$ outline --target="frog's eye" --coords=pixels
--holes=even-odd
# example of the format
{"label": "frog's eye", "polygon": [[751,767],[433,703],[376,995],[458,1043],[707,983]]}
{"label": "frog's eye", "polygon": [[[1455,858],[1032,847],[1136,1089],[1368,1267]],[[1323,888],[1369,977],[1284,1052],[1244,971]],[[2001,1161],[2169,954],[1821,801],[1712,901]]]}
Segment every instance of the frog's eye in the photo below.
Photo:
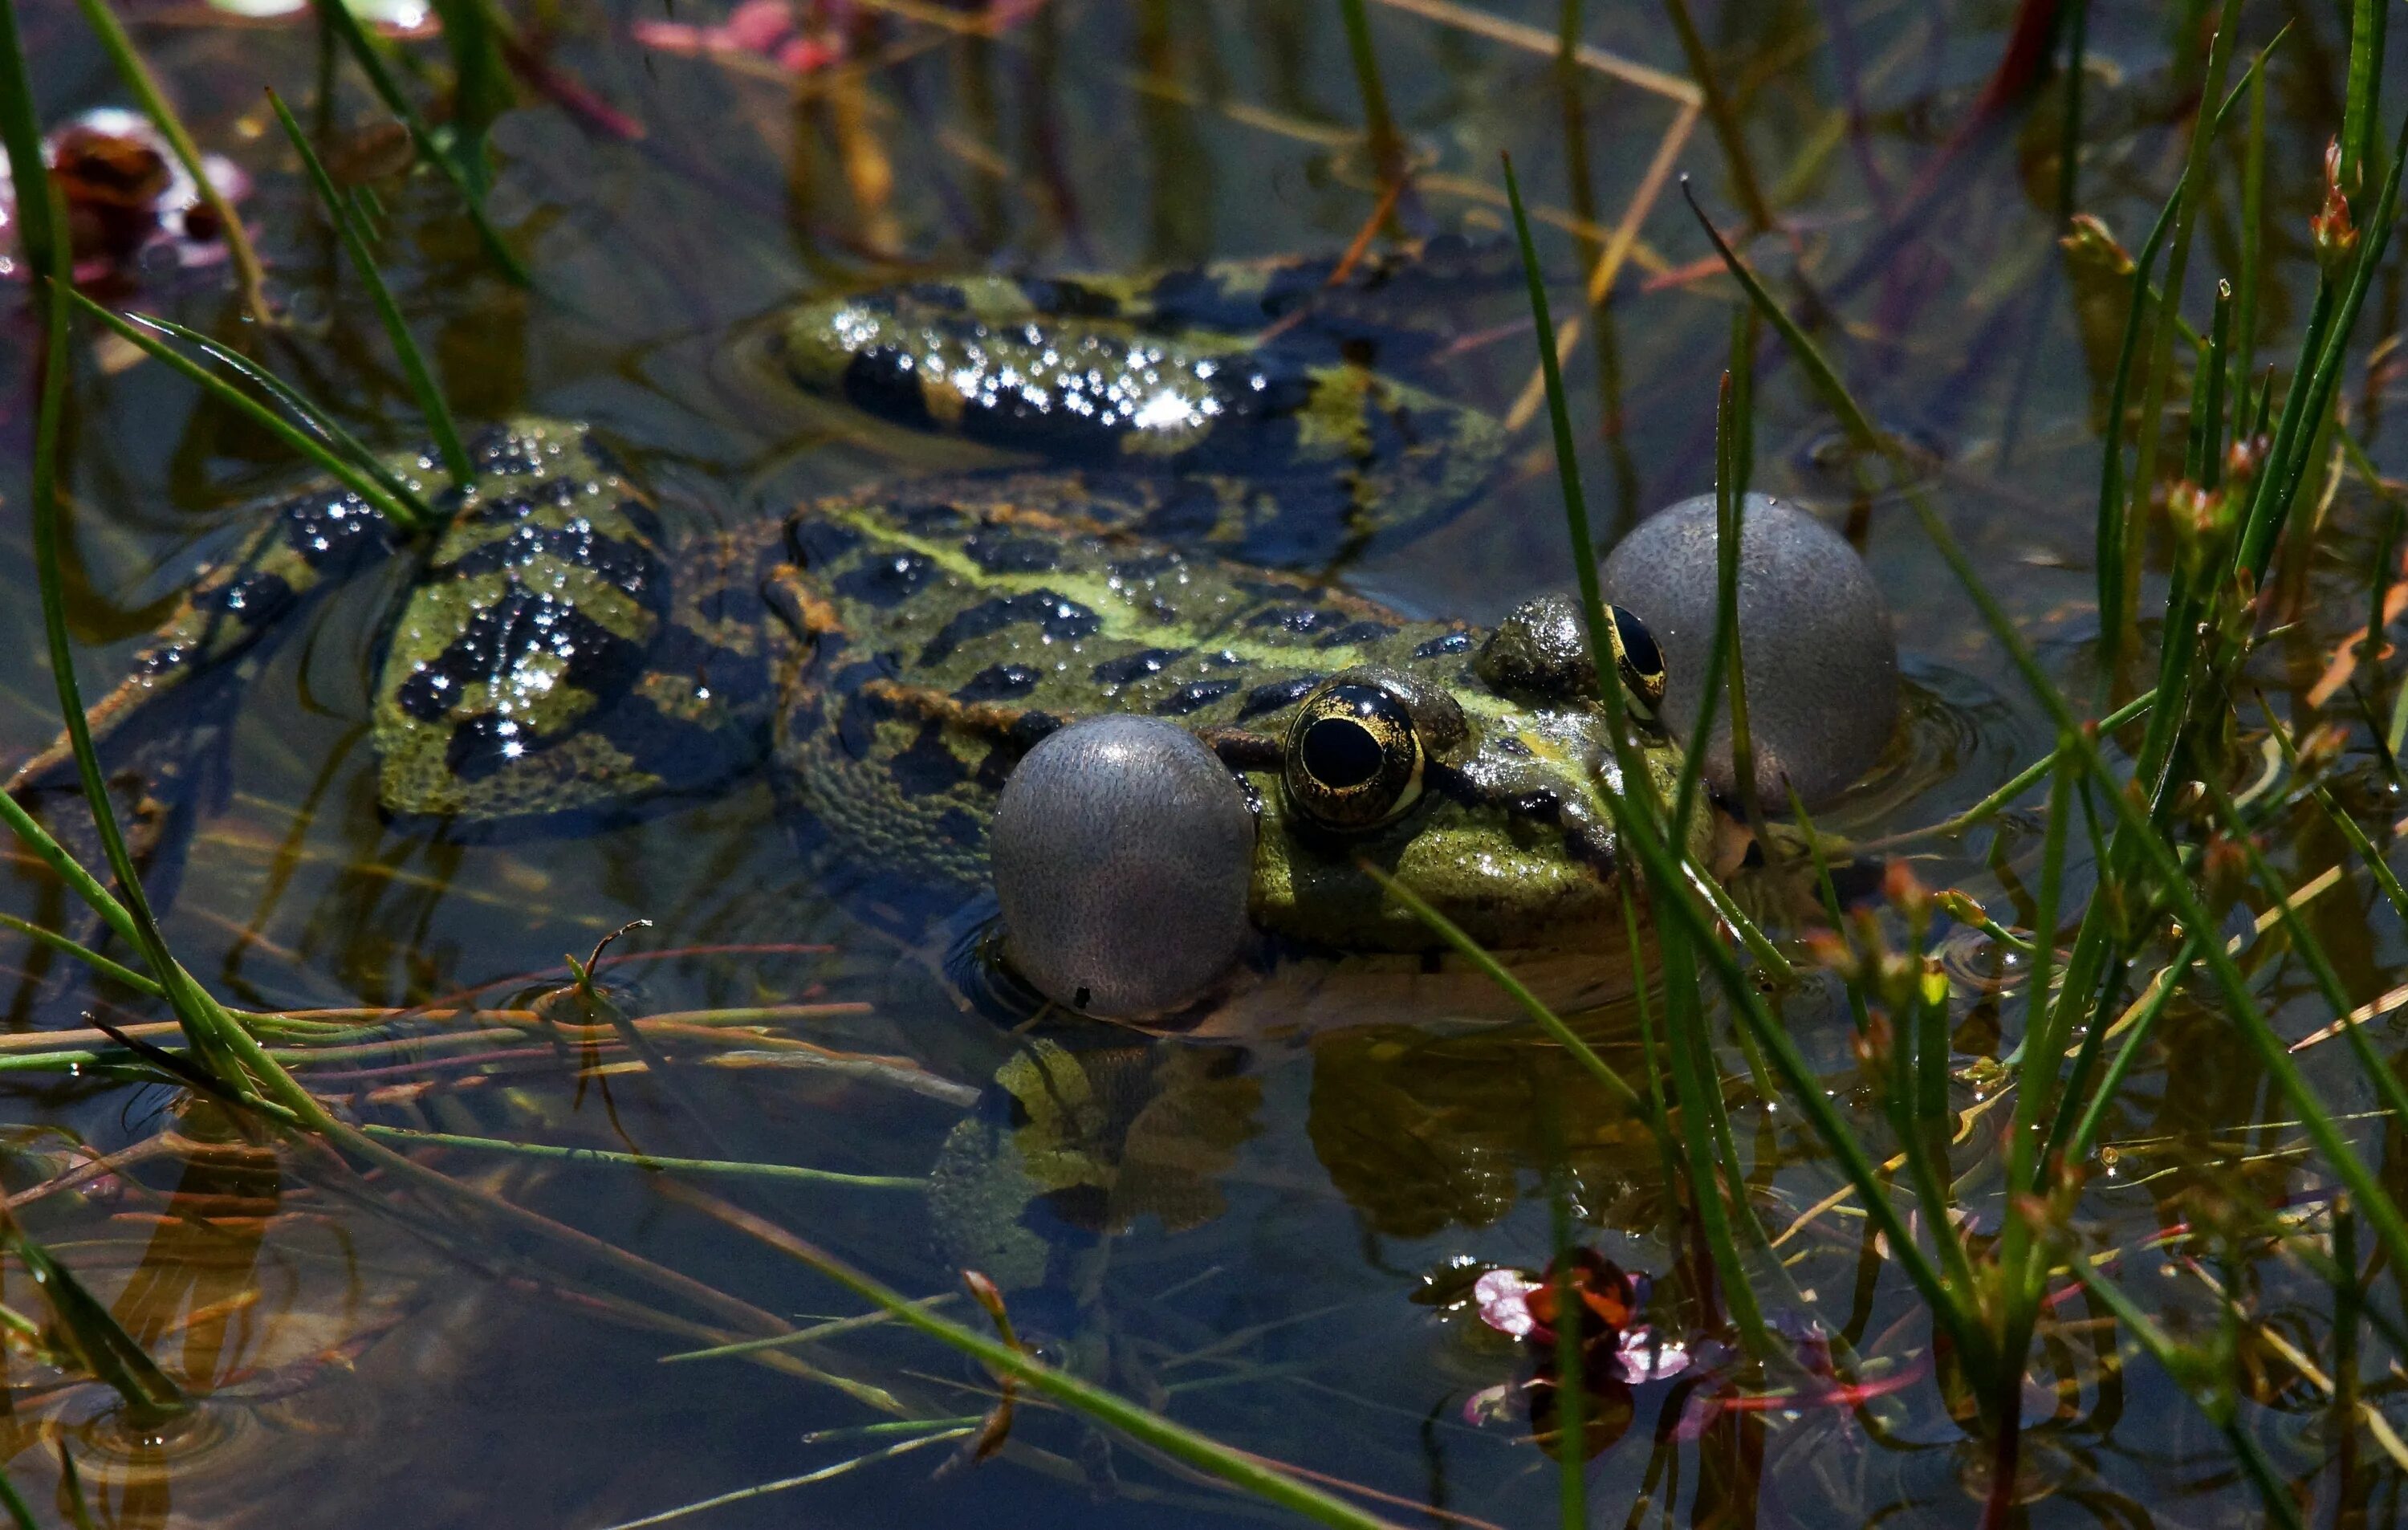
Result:
{"label": "frog's eye", "polygon": [[1652,715],[1661,708],[1666,690],[1667,671],[1662,652],[1644,622],[1624,607],[1614,606],[1608,608],[1613,630],[1618,672],[1625,687]]}
{"label": "frog's eye", "polygon": [[1079,721],[1047,736],[1016,765],[1000,794],[989,838],[1006,959],[1036,989],[1067,1007],[1108,1018],[1179,1009],[1209,990],[1241,955],[1252,932],[1248,911],[1255,834],[1254,812],[1236,777],[1197,736],[1165,719],[1110,714]]}
{"label": "frog's eye", "polygon": [[1284,749],[1283,779],[1288,798],[1312,822],[1336,831],[1359,831],[1378,827],[1406,810],[1420,796],[1425,750],[1409,709],[1401,698],[1373,683],[1340,681],[1326,686],[1307,699],[1291,725]]}

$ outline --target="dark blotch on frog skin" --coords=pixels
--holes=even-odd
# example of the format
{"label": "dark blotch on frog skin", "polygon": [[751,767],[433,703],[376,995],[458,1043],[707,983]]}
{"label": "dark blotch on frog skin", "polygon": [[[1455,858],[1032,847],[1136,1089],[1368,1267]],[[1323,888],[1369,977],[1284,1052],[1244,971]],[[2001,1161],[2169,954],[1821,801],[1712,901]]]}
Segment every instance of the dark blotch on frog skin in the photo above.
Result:
{"label": "dark blotch on frog skin", "polygon": [[1238,688],[1240,683],[1235,680],[1200,680],[1189,683],[1156,704],[1153,710],[1158,715],[1180,716],[1191,714]]}
{"label": "dark blotch on frog skin", "polygon": [[873,559],[845,572],[835,582],[835,589],[846,598],[882,609],[895,608],[917,593],[935,574],[934,561],[917,552],[903,552]]}
{"label": "dark blotch on frog skin", "polygon": [[1046,589],[1010,596],[996,597],[955,613],[927,644],[915,662],[922,666],[941,663],[967,642],[984,637],[1013,624],[1029,623],[1040,626],[1046,637],[1058,641],[1074,641],[1093,635],[1101,624],[1095,611]]}
{"label": "dark blotch on frog skin", "polygon": [[825,518],[798,516],[787,522],[787,543],[795,563],[806,569],[817,569],[826,565],[858,546],[862,540],[860,533]]}
{"label": "dark blotch on frog skin", "polygon": [[1116,686],[1125,685],[1157,673],[1191,650],[1151,649],[1097,664],[1092,670],[1092,678],[1098,684]]}
{"label": "dark blotch on frog skin", "polygon": [[901,348],[890,345],[872,348],[855,354],[846,366],[839,386],[846,401],[870,414],[910,427],[925,430],[935,428],[912,357]]}
{"label": "dark blotch on frog skin", "polygon": [[953,694],[953,699],[968,703],[993,702],[1018,698],[1034,691],[1041,679],[1041,673],[1032,666],[1015,663],[994,665],[980,672]]}
{"label": "dark blotch on frog skin", "polygon": [[962,542],[964,551],[985,572],[995,574],[1052,572],[1061,565],[1057,542],[1040,537],[1006,533],[990,529],[975,534]]}
{"label": "dark blotch on frog skin", "polygon": [[250,627],[265,626],[280,617],[291,606],[294,597],[291,585],[281,577],[268,570],[251,570],[233,579],[195,601],[202,608],[215,610]]}
{"label": "dark blotch on frog skin", "polygon": [[288,546],[310,567],[335,579],[349,573],[365,558],[382,550],[386,542],[384,517],[349,491],[333,491],[303,500],[283,512],[283,536]]}
{"label": "dark blotch on frog skin", "polygon": [[1259,685],[1249,693],[1238,714],[1237,721],[1242,722],[1289,707],[1301,700],[1319,685],[1325,677],[1319,674],[1311,674]]}
{"label": "dark blotch on frog skin", "polygon": [[[396,702],[408,716],[430,722],[448,716],[466,688],[476,683],[507,688],[513,674],[539,655],[566,661],[557,681],[606,698],[631,682],[644,661],[644,650],[566,603],[518,586],[474,614],[464,631],[434,661],[404,680],[395,693]],[[524,736],[525,747],[536,748],[540,740]]]}
{"label": "dark blotch on frog skin", "polygon": [[1394,625],[1373,621],[1358,621],[1340,627],[1319,637],[1315,646],[1326,649],[1370,642],[1391,636],[1398,630]]}
{"label": "dark blotch on frog skin", "polygon": [[560,527],[524,525],[468,551],[456,561],[452,570],[464,579],[520,569],[541,559],[551,559],[589,572],[642,602],[664,574],[658,557],[641,545],[600,535],[586,522]]}
{"label": "dark blotch on frog skin", "polygon": [[1474,646],[1470,632],[1459,630],[1429,640],[1418,646],[1412,655],[1415,660],[1430,660],[1469,651]]}
{"label": "dark blotch on frog skin", "polygon": [[467,518],[471,524],[497,524],[524,520],[548,505],[553,508],[566,508],[580,493],[580,486],[567,478],[555,478],[518,493],[494,498],[480,505]]}
{"label": "dark blotch on frog skin", "polygon": [[933,722],[924,726],[910,748],[892,757],[890,768],[898,789],[909,798],[939,794],[968,780],[970,774],[945,741],[943,727]]}

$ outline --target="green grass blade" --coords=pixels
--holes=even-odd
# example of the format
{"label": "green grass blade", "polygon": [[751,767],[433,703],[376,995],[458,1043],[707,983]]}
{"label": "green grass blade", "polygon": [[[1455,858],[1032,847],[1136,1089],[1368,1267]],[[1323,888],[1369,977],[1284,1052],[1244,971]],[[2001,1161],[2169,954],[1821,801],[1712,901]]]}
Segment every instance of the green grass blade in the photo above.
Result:
{"label": "green grass blade", "polygon": [[237,412],[351,491],[408,534],[426,529],[410,506],[394,497],[381,483],[313,436],[294,426],[274,411],[128,320],[75,293],[71,300],[86,314],[210,393],[221,405]]}
{"label": "green grass blade", "polygon": [[93,1375],[118,1394],[134,1426],[152,1426],[189,1409],[191,1403],[182,1391],[69,1271],[19,1226],[12,1217],[0,1223],[0,1246],[16,1258],[44,1293],[63,1332]]}
{"label": "green grass blade", "polygon": [[272,108],[299,156],[328,218],[333,222],[369,295],[454,484],[465,489],[474,483],[474,469],[446,402],[377,265],[351,206],[342,197],[296,121],[274,89],[265,92]]}
{"label": "green grass blade", "polygon": [[[1412,890],[1366,859],[1357,861],[1360,868],[1451,946],[1518,1006],[1541,1029],[1621,1103],[1658,1130],[1663,1130],[1662,1120],[1641,1094],[1508,969],[1467,934]],[[1634,949],[1630,959],[1637,965],[1641,954]]]}
{"label": "green grass blade", "polygon": [[940,1317],[793,1233],[730,1207],[721,1212],[768,1245],[893,1316],[898,1323],[926,1335],[1029,1389],[1196,1469],[1313,1522],[1348,1530],[1394,1530],[1391,1524],[1286,1473],[1273,1461],[1223,1444],[1094,1384],[1035,1359],[1022,1350]]}
{"label": "green grass blade", "polygon": [[376,43],[343,0],[311,0],[312,7],[323,24],[340,40],[367,78],[375,93],[408,127],[420,158],[441,173],[458,191],[487,255],[509,280],[519,286],[530,285],[530,275],[489,220],[481,197],[461,164],[437,143],[424,118],[401,91]]}
{"label": "green grass blade", "polygon": [[2069,226],[2078,207],[2080,155],[2087,31],[2091,0],[2071,0],[2065,64],[2064,99],[2059,132],[2060,157],[2057,184],[2057,222],[2060,228]]}
{"label": "green grass blade", "polygon": [[200,331],[154,315],[128,313],[129,321],[192,346],[276,400],[295,419],[359,469],[385,487],[395,498],[410,508],[419,524],[433,526],[441,520],[408,483],[337,422],[277,375]]}
{"label": "green grass blade", "polygon": [[[2196,115],[2183,172],[2171,204],[2177,209],[2162,287],[2164,294],[2150,344],[2140,417],[2135,465],[2127,504],[2101,507],[2115,517],[2122,548],[2117,610],[2126,627],[2135,619],[2141,560],[2162,429],[2161,419],[2173,368],[2173,343],[2193,236],[2213,184],[2208,174],[2209,150],[2224,115],[2203,107],[2224,90],[2237,30],[2242,0],[2225,0],[2217,28],[2211,40],[2202,107]],[[2114,675],[2128,634],[2124,627],[2105,630],[2102,611],[2103,670]],[[2119,452],[2121,421],[2110,420],[2110,449]]]}
{"label": "green grass blade", "polygon": [[1685,0],[1665,0],[1665,7],[1693,79],[1698,86],[1704,109],[1721,149],[1734,193],[1753,230],[1769,230],[1776,222],[1746,148],[1744,129],[1718,80],[1711,57]]}
{"label": "green grass blade", "polygon": [[655,1172],[679,1172],[830,1185],[847,1188],[925,1192],[929,1186],[924,1178],[853,1174],[780,1164],[678,1158],[580,1147],[561,1146],[366,1124],[358,1128],[365,1136],[403,1146],[441,1147],[573,1164],[634,1167]]}
{"label": "green grass blade", "polygon": [[26,188],[48,186],[47,164],[29,71],[12,0],[0,0],[0,145],[5,145],[16,194],[14,209],[19,248],[38,293],[40,281],[67,276],[64,231],[52,196],[28,194]]}
{"label": "green grass blade", "polygon": [[2354,0],[2344,109],[2341,142],[2340,184],[2355,205],[2358,197],[2367,165],[2377,148],[2381,78],[2388,9],[2383,0]]}
{"label": "green grass blade", "polygon": [[[2399,200],[2403,162],[2408,162],[2408,117],[2404,120],[2372,218],[2362,234],[2350,281],[2319,348],[2306,347],[2302,353],[2315,355],[2315,365],[2304,389],[2295,381],[2293,393],[2305,395],[2305,407],[2295,414],[2286,402],[2284,429],[2278,432],[2258,504],[2254,503],[2243,547],[2243,565],[2261,581],[2273,547],[2297,496],[2313,453],[2314,441],[2338,388],[2346,349],[2368,293],[2386,251]],[[2325,284],[2319,284],[2319,299],[2325,296]]]}
{"label": "green grass blade", "polygon": [[200,151],[144,60],[105,0],[77,0],[80,9],[121,75],[169,147],[218,223],[248,311],[262,324],[274,320],[264,292],[265,274],[259,256],[234,207],[208,174]]}
{"label": "green grass blade", "polygon": [[[2262,55],[2247,78],[2248,121],[2243,160],[2242,225],[2240,232],[2240,276],[2236,315],[2235,376],[2245,392],[2254,374],[2264,238],[2264,195],[2266,155],[2266,84]],[[2242,434],[2236,421],[2236,435]]]}
{"label": "green grass blade", "polygon": [[2123,1291],[2093,1267],[2086,1257],[2077,1251],[2069,1260],[2074,1278],[2140,1342],[2231,1442],[2238,1458],[2276,1523],[2295,1530],[2302,1524],[2298,1507],[2261,1448],[2239,1423],[2229,1398],[2220,1407],[2195,1393],[2188,1379],[2197,1371],[2172,1338]]}
{"label": "green grass blade", "polygon": [[85,947],[62,934],[6,913],[0,913],[0,928],[7,928],[81,962],[98,974],[153,997],[165,997],[165,989],[155,980]]}

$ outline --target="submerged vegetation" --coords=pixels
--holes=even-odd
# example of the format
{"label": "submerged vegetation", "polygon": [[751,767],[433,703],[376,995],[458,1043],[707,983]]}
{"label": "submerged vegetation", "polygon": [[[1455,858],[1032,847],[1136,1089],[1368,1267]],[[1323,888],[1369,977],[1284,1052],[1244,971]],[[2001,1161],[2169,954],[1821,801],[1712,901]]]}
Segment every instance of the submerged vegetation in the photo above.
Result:
{"label": "submerged vegetation", "polygon": [[[2396,408],[2407,124],[2386,130],[2387,7],[2187,2],[2141,22],[2080,0],[2023,0],[1997,31],[1964,7],[1668,1],[1660,16],[1510,15],[1430,0],[1277,6],[805,4],[709,20],[437,4],[438,50],[317,0],[316,48],[179,53],[139,8],[80,0],[89,41],[193,178],[228,253],[234,295],[93,259],[41,147],[66,10],[0,0],[0,128],[16,186],[7,589],[36,593],[42,658],[1,677],[0,760],[65,726],[81,808],[0,796],[14,840],[2,1293],[14,1523],[352,1523],[313,1397],[341,1395],[414,1486],[395,1523],[733,1524],[823,1492],[828,1519],[891,1520],[894,1494],[1032,1495],[1068,1522],[1289,1513],[1322,1523],[2393,1523],[2408,1476],[2408,1225],[2400,1174],[2408,894],[2396,868],[2408,679],[2386,636],[2408,604]],[[1164,265],[1217,254],[1201,205],[1265,250],[1353,231],[1344,260],[1462,228],[1504,241],[1524,278],[1443,349],[1511,407],[1519,469],[1461,571],[1372,564],[1373,582],[1427,606],[1574,582],[1618,751],[1626,937],[1647,972],[1626,1005],[1562,1014],[1404,885],[1389,887],[1528,1022],[1469,1035],[1402,1008],[1302,1047],[1133,1039],[1057,1110],[1087,1134],[1037,1167],[1079,1245],[1074,1277],[1025,1287],[927,1254],[936,1145],[964,1115],[1044,1113],[1007,1080],[1077,1028],[1047,1016],[1006,1036],[775,860],[762,804],[707,807],[551,851],[382,822],[350,752],[365,729],[318,688],[364,650],[375,609],[326,618],[264,738],[292,801],[242,793],[177,865],[150,803],[103,768],[76,676],[149,622],[145,497],[212,502],[308,461],[423,552],[453,505],[366,440],[426,437],[449,484],[474,481],[473,427],[546,392],[594,408],[710,523],[857,476],[893,445],[826,419],[713,419],[716,365],[688,353],[790,297],[966,266]],[[1837,509],[1895,593],[1922,700],[1876,778],[1833,806],[1755,800],[1738,566],[1751,487]],[[1698,486],[1716,495],[1723,590],[1704,706],[1731,717],[1740,794],[1711,802],[1698,751],[1657,794],[1624,706],[1597,565],[1610,528]],[[232,77],[272,199],[239,218],[174,106]],[[1295,230],[1210,177],[1209,136],[1244,127],[1305,158]],[[1060,93],[1091,118],[1134,109],[1157,187],[1087,223],[1134,164],[1064,147]],[[787,130],[782,209],[759,206],[766,123]],[[1220,48],[1248,52],[1280,107],[1235,95]],[[1080,42],[1108,37],[1138,63],[1064,75]],[[571,360],[525,377],[529,309]],[[1630,199],[1609,220],[1595,189],[1608,144]],[[764,93],[724,122],[695,107],[738,80]],[[1483,68],[1512,75],[1505,107],[1457,90]],[[678,226],[709,202],[752,241]],[[1276,57],[1306,47],[1337,97]],[[607,168],[670,204],[595,190]],[[1693,825],[1728,816],[1711,866]]]}

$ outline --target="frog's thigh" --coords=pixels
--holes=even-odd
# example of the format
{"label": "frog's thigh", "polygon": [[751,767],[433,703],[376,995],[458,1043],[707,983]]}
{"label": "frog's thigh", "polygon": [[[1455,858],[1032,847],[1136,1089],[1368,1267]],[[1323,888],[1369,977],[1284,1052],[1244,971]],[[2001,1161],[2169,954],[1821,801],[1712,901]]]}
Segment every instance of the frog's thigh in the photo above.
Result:
{"label": "frog's thigh", "polygon": [[407,599],[386,647],[372,708],[382,803],[394,813],[505,819],[584,808],[646,794],[665,783],[639,757],[624,725],[607,726],[641,690],[670,614],[672,578],[651,508],[639,492],[581,449],[547,454],[537,473],[492,488],[461,508]]}

